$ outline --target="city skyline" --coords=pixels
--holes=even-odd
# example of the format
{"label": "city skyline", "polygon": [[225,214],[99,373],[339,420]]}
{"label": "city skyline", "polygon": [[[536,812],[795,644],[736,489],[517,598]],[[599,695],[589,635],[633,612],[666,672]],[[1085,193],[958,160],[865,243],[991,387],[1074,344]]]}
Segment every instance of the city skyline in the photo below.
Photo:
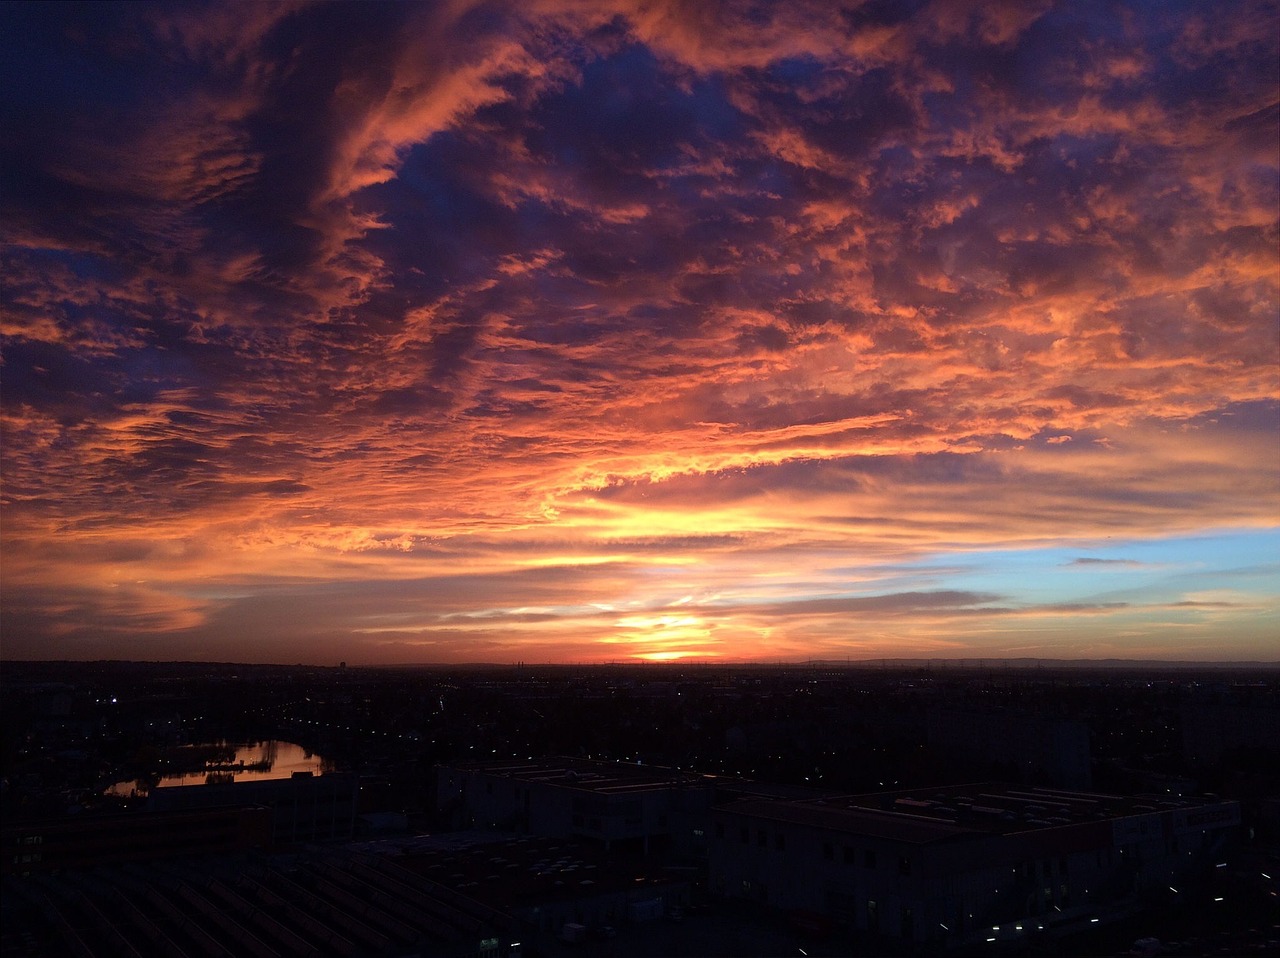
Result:
{"label": "city skyline", "polygon": [[536,3],[12,5],[4,10],[2,210],[3,652],[5,658],[390,663],[968,658],[1276,660],[1280,618],[1280,265],[1277,260],[1279,45],[1273,5],[989,3],[720,5],[542,0]]}

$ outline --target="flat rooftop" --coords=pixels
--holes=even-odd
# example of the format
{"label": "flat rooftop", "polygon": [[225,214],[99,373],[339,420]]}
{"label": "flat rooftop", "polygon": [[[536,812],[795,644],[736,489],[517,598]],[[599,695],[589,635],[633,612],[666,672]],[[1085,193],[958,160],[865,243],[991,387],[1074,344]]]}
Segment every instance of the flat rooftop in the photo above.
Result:
{"label": "flat rooftop", "polygon": [[565,757],[540,759],[525,761],[464,763],[446,766],[464,772],[479,773],[517,781],[606,793],[621,793],[662,789],[700,783],[704,777],[693,772],[656,766]]}
{"label": "flat rooftop", "polygon": [[770,821],[804,825],[832,831],[886,839],[915,845],[974,835],[974,830],[942,821],[924,817],[868,810],[841,804],[839,799],[791,802],[767,799],[750,799],[724,806],[724,811]]}
{"label": "flat rooftop", "polygon": [[773,784],[732,776],[718,775],[660,766],[567,757],[546,757],[522,761],[484,761],[451,764],[443,767],[469,773],[480,773],[500,778],[605,793],[622,793],[678,787],[700,787],[714,789],[720,802],[741,797],[784,799],[812,798],[835,795],[831,790],[804,786]]}
{"label": "flat rooftop", "polygon": [[841,795],[793,801],[750,799],[725,806],[727,812],[910,843],[922,843],[983,834],[1004,834],[1113,821],[1135,816],[1221,805],[1220,800],[1159,796],[1120,796],[994,783],[980,783],[856,795]]}
{"label": "flat rooftop", "polygon": [[1147,795],[1123,796],[1041,787],[989,782],[847,796],[842,800],[848,805],[924,816],[938,820],[958,822],[984,830],[1004,832],[1112,820],[1141,815],[1222,804],[1218,799]]}
{"label": "flat rooftop", "polygon": [[592,845],[570,839],[523,837],[476,843],[464,847],[434,848],[421,845],[413,849],[404,849],[395,864],[428,880],[499,909],[620,892],[642,895],[652,892],[659,895],[664,886],[688,880],[665,871],[654,862],[639,856],[622,856],[615,853],[606,858]]}

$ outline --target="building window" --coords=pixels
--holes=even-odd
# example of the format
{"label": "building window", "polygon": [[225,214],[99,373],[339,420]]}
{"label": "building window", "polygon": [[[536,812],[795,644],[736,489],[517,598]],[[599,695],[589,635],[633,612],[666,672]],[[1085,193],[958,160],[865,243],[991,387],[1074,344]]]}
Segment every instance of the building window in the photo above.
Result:
{"label": "building window", "polygon": [[907,876],[911,875],[911,860],[904,856],[899,858],[899,871],[900,875]]}
{"label": "building window", "polygon": [[746,845],[749,841],[749,829],[746,826],[740,827],[740,842]]}
{"label": "building window", "polygon": [[846,865],[850,865],[855,863],[855,853],[854,849],[848,846],[843,846],[843,860]]}
{"label": "building window", "polygon": [[879,928],[877,901],[868,899],[867,904],[867,929],[872,932],[877,932]]}
{"label": "building window", "polygon": [[723,839],[725,836],[725,829],[723,823],[716,823],[716,835],[717,839]]}
{"label": "building window", "polygon": [[872,850],[865,850],[863,863],[866,868],[872,869],[876,868],[876,853]]}
{"label": "building window", "polygon": [[825,860],[833,860],[834,856],[833,847],[831,843],[827,842],[822,845],[823,851],[823,856]]}
{"label": "building window", "polygon": [[758,829],[757,834],[757,845],[764,848],[767,844],[767,836],[764,829]]}
{"label": "building window", "polygon": [[778,851],[785,851],[785,836],[781,833],[777,833],[775,836],[775,849]]}

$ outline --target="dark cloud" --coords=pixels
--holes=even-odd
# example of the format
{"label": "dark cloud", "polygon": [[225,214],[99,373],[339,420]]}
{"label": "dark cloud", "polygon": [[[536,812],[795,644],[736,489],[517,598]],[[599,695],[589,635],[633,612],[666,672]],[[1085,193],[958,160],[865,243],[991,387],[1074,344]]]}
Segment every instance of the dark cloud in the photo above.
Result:
{"label": "dark cloud", "polygon": [[781,616],[792,615],[830,615],[853,616],[866,613],[902,615],[923,612],[944,612],[969,611],[1001,601],[1003,597],[995,594],[945,590],[929,592],[892,593],[883,595],[801,600],[794,602],[781,603],[767,608],[752,610]]}

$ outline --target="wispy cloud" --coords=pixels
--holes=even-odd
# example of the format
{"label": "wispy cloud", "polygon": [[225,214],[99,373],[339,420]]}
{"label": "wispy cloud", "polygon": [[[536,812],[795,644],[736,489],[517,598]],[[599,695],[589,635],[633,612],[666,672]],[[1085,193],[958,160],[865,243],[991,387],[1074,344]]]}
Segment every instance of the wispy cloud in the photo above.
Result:
{"label": "wispy cloud", "polygon": [[1092,557],[1080,557],[1072,560],[1066,565],[1073,566],[1124,568],[1144,568],[1144,563],[1127,559],[1115,559]]}

